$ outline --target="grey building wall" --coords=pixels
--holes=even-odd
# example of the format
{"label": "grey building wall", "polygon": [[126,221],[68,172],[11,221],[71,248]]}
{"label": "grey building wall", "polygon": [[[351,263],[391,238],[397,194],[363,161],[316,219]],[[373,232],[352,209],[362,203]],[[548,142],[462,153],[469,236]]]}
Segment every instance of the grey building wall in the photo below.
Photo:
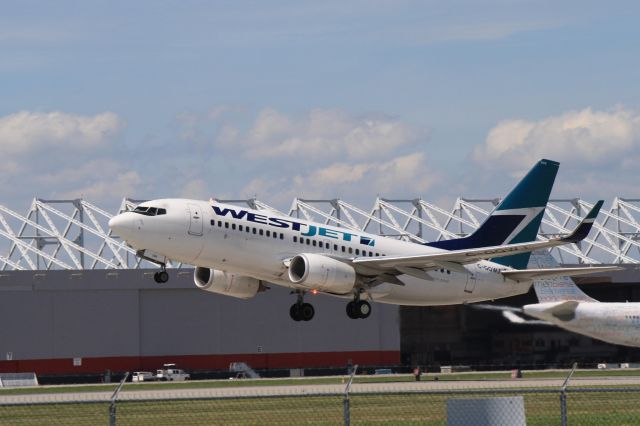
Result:
{"label": "grey building wall", "polygon": [[13,359],[44,359],[81,357],[147,356],[256,353],[260,348],[263,353],[374,351],[400,351],[399,315],[397,306],[374,304],[373,314],[367,320],[350,320],[345,313],[346,300],[325,296],[307,296],[305,300],[314,304],[316,315],[311,322],[294,322],[289,317],[289,307],[296,299],[288,290],[276,286],[250,300],[240,300],[199,290],[193,283],[191,270],[170,271],[171,279],[167,284],[157,285],[152,278],[153,270],[124,270],[120,271],[88,270],[84,271],[20,271],[0,273],[0,360],[10,351]]}

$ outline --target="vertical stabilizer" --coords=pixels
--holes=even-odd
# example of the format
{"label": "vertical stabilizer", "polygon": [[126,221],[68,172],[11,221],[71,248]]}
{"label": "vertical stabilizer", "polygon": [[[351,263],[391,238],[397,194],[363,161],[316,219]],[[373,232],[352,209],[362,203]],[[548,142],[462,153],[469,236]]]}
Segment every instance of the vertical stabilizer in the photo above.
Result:
{"label": "vertical stabilizer", "polygon": [[[571,278],[566,275],[561,277],[554,277],[534,280],[534,289],[540,303],[548,302],[567,301],[577,301],[596,302],[598,301],[590,297],[577,287]],[[559,267],[558,263],[547,250],[535,251],[531,256],[529,263],[529,268],[535,269]]]}
{"label": "vertical stabilizer", "polygon": [[[448,250],[454,250],[476,248],[535,241],[559,166],[559,162],[543,159],[538,162],[522,179],[503,200],[479,228],[472,234],[463,238],[427,243],[427,245]],[[529,260],[530,254],[529,252],[493,259],[494,262],[517,269],[525,269]]]}

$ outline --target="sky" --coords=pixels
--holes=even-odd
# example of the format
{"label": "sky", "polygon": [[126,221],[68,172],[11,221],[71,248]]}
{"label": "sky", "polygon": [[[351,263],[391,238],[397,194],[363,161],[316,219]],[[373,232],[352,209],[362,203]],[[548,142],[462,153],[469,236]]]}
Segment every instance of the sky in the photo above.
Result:
{"label": "sky", "polygon": [[447,208],[457,196],[491,198],[504,195],[538,159],[547,158],[562,162],[552,197],[612,200],[616,196],[639,199],[640,129],[640,3],[633,1],[520,1],[512,0],[464,1],[151,1],[3,1],[0,26],[0,204],[25,212],[32,198],[83,198],[114,212],[123,197],[257,198],[285,210],[293,198],[341,198],[368,209],[377,195],[388,198],[423,198]]}

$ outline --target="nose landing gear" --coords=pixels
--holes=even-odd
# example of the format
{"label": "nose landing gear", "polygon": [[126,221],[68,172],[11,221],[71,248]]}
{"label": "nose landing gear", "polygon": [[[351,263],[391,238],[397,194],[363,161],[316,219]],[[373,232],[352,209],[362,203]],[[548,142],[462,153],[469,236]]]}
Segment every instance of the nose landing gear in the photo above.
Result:
{"label": "nose landing gear", "polygon": [[304,295],[302,292],[298,292],[298,298],[297,302],[292,305],[289,312],[291,318],[295,321],[310,321],[314,317],[315,311],[314,307],[310,303],[306,303],[302,300]]}
{"label": "nose landing gear", "polygon": [[164,266],[163,265],[161,271],[154,273],[154,281],[159,284],[168,282],[169,278],[169,275]]}

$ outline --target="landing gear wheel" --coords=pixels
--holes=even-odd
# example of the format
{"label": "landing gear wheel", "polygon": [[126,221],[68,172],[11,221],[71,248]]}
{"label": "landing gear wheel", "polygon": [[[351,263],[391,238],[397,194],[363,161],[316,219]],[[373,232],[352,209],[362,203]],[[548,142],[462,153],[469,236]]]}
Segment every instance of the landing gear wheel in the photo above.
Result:
{"label": "landing gear wheel", "polygon": [[356,303],[356,311],[358,314],[359,318],[364,319],[368,318],[370,316],[371,312],[371,305],[366,301],[360,301]]}
{"label": "landing gear wheel", "polygon": [[309,321],[314,317],[315,311],[312,305],[308,303],[303,303],[300,308],[299,310],[301,319],[304,321]]}
{"label": "landing gear wheel", "polygon": [[347,316],[352,319],[364,319],[369,317],[371,313],[371,305],[366,301],[352,301],[347,304],[346,309]]}
{"label": "landing gear wheel", "polygon": [[307,303],[294,303],[290,308],[290,317],[295,321],[310,321],[314,316],[315,310],[311,304]]}
{"label": "landing gear wheel", "polygon": [[164,283],[168,282],[169,278],[169,274],[165,270],[161,270],[161,271],[154,273],[154,281],[157,283]]}
{"label": "landing gear wheel", "polygon": [[290,317],[295,321],[301,321],[302,319],[300,313],[301,309],[300,308],[301,304],[295,303],[290,307]]}
{"label": "landing gear wheel", "polygon": [[351,301],[353,302],[349,302],[346,306],[346,312],[348,317],[352,319],[357,319],[359,318],[356,307],[356,302]]}

